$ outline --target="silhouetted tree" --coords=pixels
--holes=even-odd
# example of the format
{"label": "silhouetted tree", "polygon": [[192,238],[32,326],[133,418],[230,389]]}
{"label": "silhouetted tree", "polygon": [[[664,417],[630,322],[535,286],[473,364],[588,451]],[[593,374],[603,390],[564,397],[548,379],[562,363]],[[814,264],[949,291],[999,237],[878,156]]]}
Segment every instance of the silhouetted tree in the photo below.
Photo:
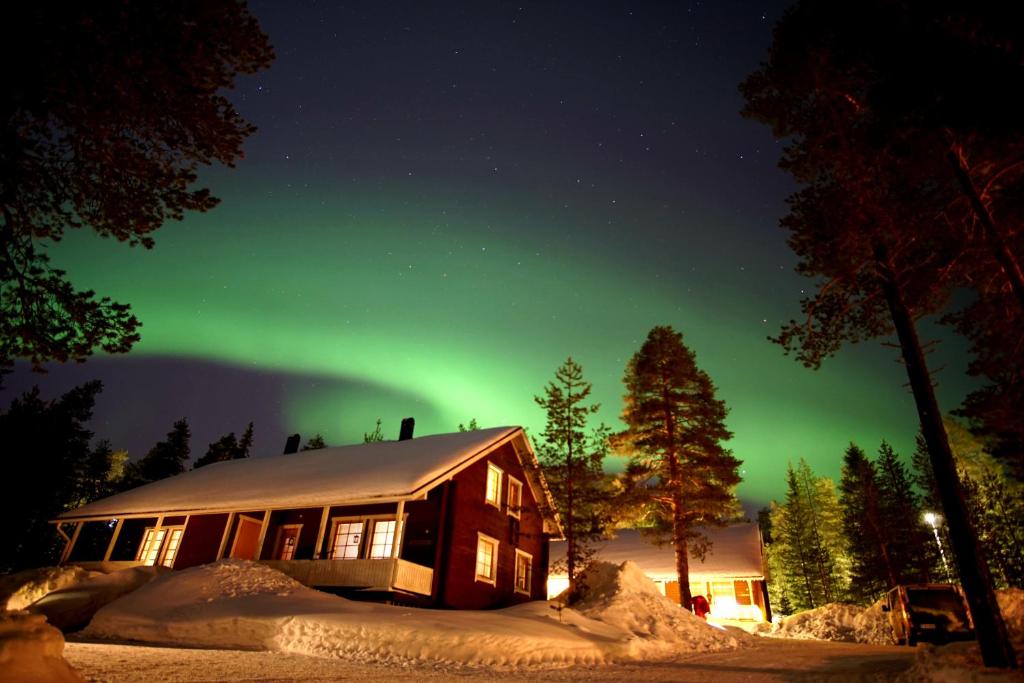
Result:
{"label": "silhouetted tree", "polygon": [[190,443],[191,434],[187,419],[183,417],[175,422],[164,440],[157,443],[139,460],[126,466],[119,488],[131,488],[179,474],[185,471],[190,455]]}
{"label": "silhouetted tree", "polygon": [[209,445],[206,454],[194,463],[193,469],[202,467],[210,464],[249,457],[253,438],[253,423],[250,421],[241,439],[237,439],[234,432],[230,432]]}
{"label": "silhouetted tree", "polygon": [[721,524],[738,510],[733,488],[741,481],[738,471],[741,462],[721,444],[733,436],[724,423],[727,411],[724,401],[715,398],[715,387],[707,374],[698,368],[694,353],[684,345],[682,335],[667,325],[652,328],[641,348],[630,360],[624,378],[627,392],[622,417],[628,428],[615,438],[616,449],[629,455],[633,478],[649,482],[642,489],[656,514],[659,530],[668,534],[674,547],[681,603],[687,609],[691,608],[688,565],[688,548],[695,540],[701,544],[695,526]]}
{"label": "silhouetted tree", "polygon": [[3,445],[3,458],[5,489],[0,499],[0,513],[4,522],[0,527],[0,572],[54,563],[60,557],[57,536],[48,520],[100,493],[99,481],[106,477],[102,467],[110,464],[110,448],[101,443],[94,450],[89,444],[92,434],[85,426],[91,418],[96,396],[103,389],[100,381],[92,381],[72,389],[56,400],[43,400],[37,387],[15,399],[0,416],[0,441]]}
{"label": "silhouetted tree", "polygon": [[373,431],[369,433],[364,433],[364,443],[374,443],[383,442],[384,438],[382,428],[382,421],[379,417],[376,421],[375,427]]}
{"label": "silhouetted tree", "polygon": [[578,593],[578,580],[595,552],[594,543],[603,535],[606,524],[604,502],[607,496],[602,460],[607,453],[607,428],[601,425],[588,434],[588,418],[599,410],[599,404],[587,402],[593,386],[584,379],[581,366],[570,357],[555,371],[555,378],[545,386],[543,396],[534,396],[535,402],[546,411],[546,425],[538,444],[537,456],[560,516],[566,540],[565,568],[569,579],[569,602],[574,601]]}
{"label": "silhouetted tree", "polygon": [[302,448],[302,451],[322,449],[328,447],[323,437],[320,433],[316,433],[313,437],[312,436]]}
{"label": "silhouetted tree", "polygon": [[459,423],[458,428],[458,432],[465,432],[478,430],[479,428],[476,418],[471,418],[466,426],[465,424]]}
{"label": "silhouetted tree", "polygon": [[113,353],[126,351],[139,339],[138,322],[127,306],[76,288],[50,263],[46,247],[60,240],[66,230],[88,227],[100,235],[147,248],[153,245],[152,233],[168,220],[180,220],[187,211],[207,211],[218,203],[206,188],[195,188],[198,170],[217,161],[230,167],[242,154],[242,141],[254,131],[221,92],[232,87],[238,74],[250,74],[268,66],[273,56],[269,43],[243,2],[224,0],[196,3],[140,3],[123,0],[101,3],[42,2],[7,4],[0,25],[0,54],[7,65],[0,114],[0,164],[3,181],[0,187],[0,368],[20,357],[29,359],[37,370],[47,361],[83,360],[97,348]]}

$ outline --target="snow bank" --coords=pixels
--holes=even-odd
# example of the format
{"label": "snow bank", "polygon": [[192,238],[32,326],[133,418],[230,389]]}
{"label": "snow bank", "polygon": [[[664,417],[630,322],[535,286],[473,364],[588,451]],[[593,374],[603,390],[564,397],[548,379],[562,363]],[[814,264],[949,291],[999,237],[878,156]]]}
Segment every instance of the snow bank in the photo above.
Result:
{"label": "snow bank", "polygon": [[33,603],[27,609],[31,612],[45,615],[50,624],[68,633],[85,627],[96,612],[105,605],[151,581],[156,576],[167,573],[169,569],[162,567],[135,567],[108,573],[90,572],[79,580],[60,589],[48,593]]}
{"label": "snow bank", "polygon": [[881,610],[883,601],[879,600],[871,606],[867,608],[849,604],[831,603],[818,608],[797,613],[781,620],[768,635],[787,638],[824,640],[881,644],[893,644],[891,629],[886,614]]}
{"label": "snow bank", "polygon": [[[638,587],[633,567],[622,571],[623,578],[605,568],[580,612],[572,609],[557,610],[548,602],[536,601],[501,610],[460,612],[409,608],[351,601],[304,587],[277,571],[253,562],[230,560],[179,571],[159,578],[99,610],[83,634],[90,637],[232,649],[264,649],[345,659],[349,661],[396,663],[425,662],[437,665],[506,667],[565,666],[677,656],[698,649],[720,649],[737,646],[736,637],[717,630],[669,603],[680,614],[671,614],[652,599],[654,595],[664,601],[651,581],[649,587]],[[654,612],[650,619],[627,615],[630,608]]]}
{"label": "snow bank", "polygon": [[76,566],[62,566],[32,569],[0,577],[0,607],[9,610],[23,609],[49,593],[77,583],[94,574]]}
{"label": "snow bank", "polygon": [[36,683],[78,683],[84,679],[62,658],[64,639],[58,630],[47,624],[44,617],[20,611],[0,611],[0,679],[7,681],[32,681]]}
{"label": "snow bank", "polygon": [[742,635],[737,636],[710,625],[663,595],[635,562],[627,561],[618,566],[603,562],[593,563],[583,575],[584,595],[574,608],[584,615],[616,627],[634,635],[663,645],[665,650],[710,651],[735,648],[741,644],[740,638],[747,639]]}

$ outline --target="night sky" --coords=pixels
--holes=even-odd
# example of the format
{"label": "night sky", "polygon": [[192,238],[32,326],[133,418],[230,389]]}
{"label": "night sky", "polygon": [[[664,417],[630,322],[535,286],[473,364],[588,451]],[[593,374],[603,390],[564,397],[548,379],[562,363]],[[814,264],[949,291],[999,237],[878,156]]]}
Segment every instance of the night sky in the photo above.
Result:
{"label": "night sky", "polygon": [[[214,210],[162,228],[154,251],[135,250],[85,233],[72,235],[50,253],[79,286],[128,302],[143,323],[143,340],[128,356],[96,356],[83,366],[54,367],[44,378],[19,367],[0,394],[3,403],[37,382],[48,397],[94,377],[104,381],[92,430],[139,458],[183,415],[192,423],[194,458],[220,435],[255,421],[257,455],[279,454],[288,433],[322,433],[331,445],[358,442],[380,417],[387,437],[396,439],[401,417],[415,416],[417,435],[451,431],[472,417],[483,426],[521,424],[539,434],[545,416],[532,400],[569,354],[582,364],[605,421],[619,429],[624,366],[654,325],[668,324],[681,331],[730,408],[731,448],[744,463],[740,494],[749,510],[783,494],[785,462],[805,457],[819,473],[838,476],[841,452],[851,439],[873,452],[883,437],[909,456],[917,419],[895,351],[874,343],[846,350],[817,373],[803,368],[765,338],[799,313],[798,300],[813,285],[793,274],[794,259],[777,224],[793,183],[775,166],[781,146],[761,124],[741,119],[738,84],[765,56],[784,3],[458,3],[448,8],[420,2],[347,4],[252,2],[251,6],[279,55],[270,70],[241,81],[231,97],[242,114],[259,127],[237,169],[210,169],[202,178],[224,202]],[[933,356],[944,410],[955,408],[965,392],[963,344],[947,340]]]}

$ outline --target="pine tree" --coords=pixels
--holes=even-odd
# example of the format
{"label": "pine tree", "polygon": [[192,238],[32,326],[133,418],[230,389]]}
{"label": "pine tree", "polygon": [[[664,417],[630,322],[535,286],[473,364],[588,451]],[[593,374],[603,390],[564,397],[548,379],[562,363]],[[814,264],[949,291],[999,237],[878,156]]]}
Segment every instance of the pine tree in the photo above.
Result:
{"label": "pine tree", "polygon": [[234,459],[246,458],[250,456],[253,443],[254,433],[254,426],[253,422],[250,422],[238,442],[237,448],[234,455]]}
{"label": "pine tree", "polygon": [[93,381],[74,388],[55,400],[42,400],[38,387],[13,400],[7,410],[0,413],[0,441],[3,445],[6,489],[0,499],[0,514],[5,521],[0,527],[0,572],[55,563],[59,555],[57,537],[48,521],[78,502],[98,475],[97,460],[102,460],[104,447],[90,448],[92,433],[86,427],[91,418],[96,397],[103,387],[99,381]]}
{"label": "pine tree", "polygon": [[840,490],[840,501],[843,511],[843,526],[848,539],[853,563],[851,589],[854,598],[860,601],[870,602],[889,587],[899,584],[891,554],[891,537],[887,523],[882,514],[882,507],[875,466],[866,456],[862,449],[851,443],[844,454]]}
{"label": "pine tree", "polygon": [[674,546],[681,604],[690,610],[692,597],[689,588],[688,547],[697,537],[696,526],[721,524],[737,510],[733,490],[740,480],[738,471],[741,463],[721,444],[733,436],[725,425],[727,410],[724,402],[715,397],[715,387],[707,374],[698,368],[694,353],[684,345],[682,335],[666,325],[653,328],[641,348],[628,363],[624,379],[627,390],[622,417],[628,428],[617,437],[616,448],[629,454],[631,467],[647,475],[650,484],[646,489],[647,498],[656,508]]}
{"label": "pine tree", "polygon": [[128,465],[122,484],[122,488],[130,488],[180,474],[185,471],[185,465],[190,456],[190,442],[191,434],[187,419],[183,417],[174,423],[165,440],[157,443],[138,462]]}
{"label": "pine tree", "polygon": [[907,468],[887,442],[883,441],[880,446],[876,465],[881,517],[887,527],[890,539],[890,552],[899,583],[918,583],[927,582],[932,572],[931,551],[929,546],[933,544],[930,532],[923,523],[923,511],[920,498],[913,486],[911,476]]}
{"label": "pine tree", "polygon": [[607,430],[602,424],[588,435],[588,417],[599,410],[599,404],[586,403],[593,386],[584,380],[581,366],[570,357],[555,372],[555,378],[544,387],[544,396],[534,396],[535,402],[546,412],[546,425],[538,446],[538,459],[555,503],[560,513],[567,548],[565,566],[569,580],[569,602],[575,601],[579,591],[579,578],[594,553],[594,542],[604,534],[605,524],[602,502],[605,497],[604,477],[602,461],[607,452]]}
{"label": "pine tree", "polygon": [[320,433],[315,433],[301,449],[302,451],[322,449],[328,447],[323,437]]}
{"label": "pine tree", "polygon": [[382,421],[379,417],[376,421],[375,429],[369,433],[364,433],[364,443],[374,443],[383,442],[384,438],[382,430]]}
{"label": "pine tree", "polygon": [[478,423],[476,418],[471,418],[467,424],[459,423],[458,428],[458,432],[464,432],[475,431],[479,429]]}

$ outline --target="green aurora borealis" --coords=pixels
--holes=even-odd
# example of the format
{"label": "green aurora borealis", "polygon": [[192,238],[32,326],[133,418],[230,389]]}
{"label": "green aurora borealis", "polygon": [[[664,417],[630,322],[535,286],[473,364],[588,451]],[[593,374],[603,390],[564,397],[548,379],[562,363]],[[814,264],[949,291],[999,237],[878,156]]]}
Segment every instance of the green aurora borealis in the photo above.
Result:
{"label": "green aurora borealis", "polygon": [[[798,301],[814,284],[800,280],[778,223],[793,185],[776,166],[781,147],[766,127],[741,119],[737,85],[764,58],[783,0],[755,9],[743,2],[622,4],[610,3],[513,5],[422,3],[309,4],[250,2],[279,57],[267,72],[242,79],[230,97],[242,115],[258,127],[236,169],[208,169],[201,175],[222,205],[160,229],[149,252],[82,234],[69,235],[50,253],[77,285],[129,304],[143,323],[141,343],[126,357],[94,358],[80,368],[54,368],[42,380],[19,367],[0,396],[5,401],[39,381],[47,397],[94,376],[105,381],[92,430],[138,458],[183,415],[193,427],[192,454],[200,457],[207,444],[255,419],[256,455],[279,454],[287,433],[322,433],[329,444],[358,443],[380,417],[387,437],[396,439],[401,417],[415,416],[417,436],[450,431],[474,417],[484,426],[522,424],[538,435],[545,419],[533,400],[567,355],[581,363],[605,422],[618,429],[624,367],[653,325],[669,324],[681,331],[730,408],[731,448],[744,463],[740,494],[749,510],[783,494],[786,462],[805,457],[819,473],[837,477],[842,451],[852,439],[871,453],[886,438],[907,458],[916,432],[916,415],[895,350],[873,343],[844,350],[817,372],[804,369],[766,339],[799,313]],[[953,410],[966,392],[964,344],[929,326],[924,335],[945,340],[932,356],[943,410]]]}
{"label": "green aurora borealis", "polygon": [[[848,351],[816,373],[802,368],[766,340],[785,315],[757,283],[794,287],[789,316],[795,313],[799,282],[791,273],[755,266],[725,270],[706,265],[722,256],[699,251],[673,256],[635,245],[631,260],[609,258],[607,245],[592,245],[578,224],[558,225],[559,213],[526,217],[519,211],[460,207],[413,192],[409,198],[318,192],[312,186],[284,197],[259,192],[223,191],[221,207],[162,230],[154,251],[128,250],[85,235],[70,239],[54,254],[80,284],[129,302],[144,323],[143,338],[132,357],[166,356],[204,359],[256,369],[344,379],[355,389],[339,392],[313,385],[294,392],[281,407],[283,423],[307,436],[321,431],[331,443],[357,442],[379,416],[390,438],[403,416],[415,415],[418,435],[448,431],[474,417],[483,425],[524,424],[536,435],[543,427],[543,414],[532,400],[567,354],[581,362],[602,407],[599,418],[617,427],[624,365],[653,325],[667,323],[681,330],[730,407],[731,448],[745,462],[741,497],[758,502],[780,495],[786,461],[805,456],[821,473],[837,474],[840,451],[851,439],[872,450],[885,437],[905,453],[912,443],[915,415],[892,351],[874,346]],[[281,439],[258,441],[258,453],[273,453]],[[637,262],[635,253],[646,251],[650,260]],[[642,243],[643,227],[632,235]]]}

